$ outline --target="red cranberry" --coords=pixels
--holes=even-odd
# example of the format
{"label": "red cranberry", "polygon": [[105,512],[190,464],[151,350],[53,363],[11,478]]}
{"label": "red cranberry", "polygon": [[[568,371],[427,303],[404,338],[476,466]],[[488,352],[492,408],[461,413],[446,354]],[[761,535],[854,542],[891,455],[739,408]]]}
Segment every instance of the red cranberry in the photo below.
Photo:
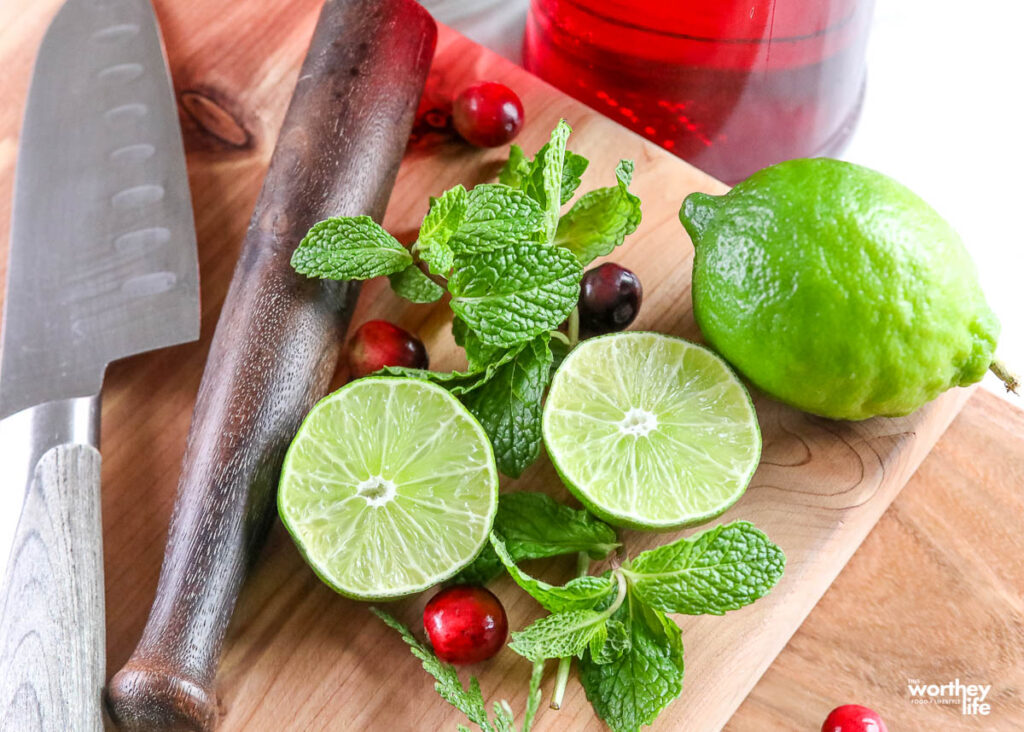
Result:
{"label": "red cranberry", "polygon": [[886,725],[877,713],[869,708],[854,704],[850,704],[837,707],[827,717],[822,725],[821,732],[888,732]]}
{"label": "red cranberry", "polygon": [[414,368],[428,368],[429,360],[425,347],[419,339],[407,331],[387,321],[373,320],[365,323],[357,329],[350,342],[348,354],[351,378],[359,378],[375,372],[387,366],[398,366]]}
{"label": "red cranberry", "polygon": [[436,655],[443,661],[454,664],[467,664],[486,660],[494,656],[505,643],[508,627],[506,614],[498,598],[485,588],[472,586],[453,586],[437,593],[427,604],[424,610],[424,625]]}
{"label": "red cranberry", "polygon": [[478,147],[494,147],[503,145],[514,139],[523,125],[524,109],[518,96],[510,89],[502,84],[494,82],[481,82],[469,86],[458,95],[453,103],[453,120],[456,130],[467,142]]}
{"label": "red cranberry", "polygon": [[591,334],[600,334],[621,331],[633,322],[640,308],[642,300],[642,286],[639,279],[633,272],[614,263],[606,263],[586,272],[582,280],[579,307],[581,328]]}

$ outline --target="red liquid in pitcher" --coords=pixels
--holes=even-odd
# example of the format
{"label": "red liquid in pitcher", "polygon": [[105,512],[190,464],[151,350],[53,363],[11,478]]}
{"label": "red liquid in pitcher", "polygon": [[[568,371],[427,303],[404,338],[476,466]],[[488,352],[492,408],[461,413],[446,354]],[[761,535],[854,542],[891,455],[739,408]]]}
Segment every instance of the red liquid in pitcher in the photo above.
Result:
{"label": "red liquid in pitcher", "polygon": [[680,0],[534,0],[523,46],[526,68],[575,97],[722,180],[735,183],[760,168],[789,158],[836,154],[844,144],[858,115],[864,80],[864,50],[872,7],[871,0]]}

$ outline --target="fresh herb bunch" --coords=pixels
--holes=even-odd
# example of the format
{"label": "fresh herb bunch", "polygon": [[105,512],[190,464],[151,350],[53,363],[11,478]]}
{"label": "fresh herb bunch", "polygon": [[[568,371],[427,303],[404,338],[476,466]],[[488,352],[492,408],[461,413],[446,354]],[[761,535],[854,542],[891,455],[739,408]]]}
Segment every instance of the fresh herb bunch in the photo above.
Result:
{"label": "fresh herb bunch", "polygon": [[571,129],[563,119],[532,160],[515,144],[496,184],[480,184],[469,190],[458,184],[432,200],[415,243],[408,250],[367,216],[334,218],[315,224],[292,255],[292,267],[308,276],[336,280],[361,280],[388,275],[394,292],[416,303],[434,302],[450,292],[454,339],[466,352],[468,368],[465,372],[442,373],[424,370],[389,368],[388,373],[431,380],[451,390],[479,420],[492,441],[499,471],[517,478],[538,456],[541,442],[541,403],[557,352],[563,355],[571,340],[557,330],[576,309],[584,265],[609,253],[637,228],[641,217],[639,198],[628,191],[634,163],[621,160],[615,171],[616,185],[582,194],[563,216],[560,211],[573,197],[589,161],[565,148]]}
{"label": "fresh herb bunch", "polygon": [[[509,648],[534,663],[524,730],[528,730],[539,703],[539,686],[545,661],[556,657],[560,663],[551,707],[559,708],[568,679],[572,657],[579,659],[579,677],[594,710],[616,732],[633,732],[653,722],[663,709],[681,693],[684,669],[681,629],[666,613],[721,615],[745,606],[766,595],[782,576],[786,559],[781,549],[750,523],[736,521],[641,553],[631,560],[613,561],[613,568],[596,577],[587,573],[590,558],[606,556],[619,547],[613,529],[584,511],[572,509],[536,492],[503,495],[489,548],[466,571],[470,580],[491,579],[496,571],[507,570],[516,583],[550,613],[512,635]],[[443,665],[399,623],[375,611],[399,631],[429,673],[435,676],[439,693],[485,731],[511,728],[511,714],[505,705],[495,705],[496,721],[489,721],[476,678],[466,692],[452,667]],[[579,551],[581,575],[558,587],[532,577],[517,566],[517,561]]]}
{"label": "fresh herb bunch", "polygon": [[517,567],[499,535],[492,531],[491,544],[515,582],[551,613],[511,636],[510,649],[535,662],[555,657],[562,659],[554,699],[560,703],[572,656],[579,659],[580,680],[597,714],[616,732],[632,732],[652,723],[661,711],[681,693],[684,668],[680,627],[665,613],[720,615],[745,606],[766,595],[782,576],[786,560],[782,550],[749,522],[734,522],[643,552],[600,576],[583,575],[562,586],[553,586],[529,576]]}

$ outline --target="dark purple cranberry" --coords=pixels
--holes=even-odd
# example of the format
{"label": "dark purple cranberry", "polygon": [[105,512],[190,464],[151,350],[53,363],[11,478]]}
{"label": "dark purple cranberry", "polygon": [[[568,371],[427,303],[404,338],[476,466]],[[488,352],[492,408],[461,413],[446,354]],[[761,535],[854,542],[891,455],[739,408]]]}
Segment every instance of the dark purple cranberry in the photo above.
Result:
{"label": "dark purple cranberry", "polygon": [[581,330],[594,335],[621,331],[631,324],[639,312],[642,300],[642,286],[638,277],[631,271],[614,263],[605,263],[586,272],[582,280],[579,304]]}

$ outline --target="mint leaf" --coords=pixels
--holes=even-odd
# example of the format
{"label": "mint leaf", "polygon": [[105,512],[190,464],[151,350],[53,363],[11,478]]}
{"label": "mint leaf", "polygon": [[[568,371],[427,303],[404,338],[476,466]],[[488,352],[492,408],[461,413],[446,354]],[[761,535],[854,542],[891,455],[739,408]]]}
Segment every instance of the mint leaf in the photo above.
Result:
{"label": "mint leaf", "polygon": [[452,236],[449,244],[456,254],[490,251],[517,242],[534,241],[544,224],[539,204],[522,191],[502,184],[480,184],[469,191],[464,216],[459,226]]}
{"label": "mint leaf", "polygon": [[414,303],[427,303],[434,302],[441,298],[446,290],[425,275],[417,265],[413,264],[399,272],[389,275],[390,284],[396,294]]}
{"label": "mint leaf", "polygon": [[493,346],[483,343],[477,335],[459,318],[455,317],[452,324],[452,331],[455,342],[465,350],[470,370],[482,370],[491,362],[500,358],[507,349],[497,346]]}
{"label": "mint leaf", "polygon": [[562,175],[560,191],[560,204],[564,205],[571,199],[581,182],[581,177],[589,165],[588,159],[571,151],[566,150],[563,162]]}
{"label": "mint leaf", "polygon": [[[499,173],[498,179],[501,184],[509,186],[513,188],[522,189],[526,180],[530,177],[532,164],[519,145],[513,144],[510,149],[508,158]],[[564,205],[570,200],[581,182],[581,177],[590,163],[586,158],[571,151],[566,150],[563,158],[560,191],[560,204]],[[547,151],[543,147],[539,153]]]}
{"label": "mint leaf", "polygon": [[562,199],[562,184],[566,145],[571,129],[563,118],[552,132],[550,140],[539,150],[531,164],[529,174],[522,180],[522,188],[528,195],[539,203],[544,215],[543,242],[548,243],[554,237],[559,218]]}
{"label": "mint leaf", "polygon": [[573,251],[584,266],[596,258],[608,254],[616,247],[622,244],[625,237],[635,231],[641,220],[640,200],[627,190],[634,170],[632,161],[622,160],[616,168],[617,186],[597,189],[583,195],[559,221],[553,243]]}
{"label": "mint leaf", "polygon": [[592,640],[589,647],[590,657],[594,663],[599,664],[611,663],[617,660],[630,650],[632,643],[629,629],[622,621],[610,617],[606,624],[605,632],[599,636],[595,636]]}
{"label": "mint leaf", "polygon": [[485,545],[481,553],[466,567],[454,576],[450,581],[453,585],[486,585],[497,577],[504,571],[504,567],[491,545]]}
{"label": "mint leaf", "polygon": [[427,249],[417,250],[417,254],[424,263],[426,263],[431,274],[447,277],[454,265],[455,255],[453,250],[447,242],[443,244],[437,244]]}
{"label": "mint leaf", "polygon": [[563,248],[553,248],[534,243],[518,243],[499,250],[457,258],[455,270],[448,281],[448,288],[453,297],[450,307],[488,345],[508,347],[524,342],[555,328],[566,319],[578,301],[582,268],[575,255]]}
{"label": "mint leaf", "polygon": [[620,545],[614,529],[584,510],[576,509],[558,503],[545,493],[524,491],[501,495],[494,528],[500,535],[515,562],[579,552],[587,552],[591,559],[603,559]]}
{"label": "mint leaf", "polygon": [[468,195],[466,189],[460,184],[446,191],[439,198],[431,198],[429,210],[421,225],[414,249],[427,265],[432,274],[445,275],[450,271],[453,263],[454,253],[449,243],[452,236],[460,226],[465,216],[468,203]]}
{"label": "mint leaf", "polygon": [[499,183],[515,188],[521,189],[524,179],[530,174],[530,160],[519,145],[512,144],[509,151],[509,156],[499,173],[498,177]]}
{"label": "mint leaf", "polygon": [[676,624],[659,611],[646,607],[630,592],[625,603],[611,619],[622,623],[628,634],[628,644],[624,643],[621,655],[615,658],[595,658],[588,653],[579,663],[580,680],[595,711],[615,732],[636,732],[643,726],[651,724],[662,710],[681,693],[684,668],[681,634]]}
{"label": "mint leaf", "polygon": [[706,614],[720,615],[747,605],[767,594],[784,573],[785,555],[765,534],[747,522],[735,522],[713,528],[691,538],[686,538],[639,554],[627,568],[623,569],[637,598],[651,606],[669,612],[693,615]]}
{"label": "mint leaf", "polygon": [[403,246],[368,216],[332,218],[316,223],[302,240],[291,256],[291,266],[299,273],[307,276],[336,280],[364,280],[401,271],[412,263],[412,257]]}
{"label": "mint leaf", "polygon": [[552,355],[548,345],[549,334],[545,333],[528,342],[516,356],[494,371],[491,378],[477,388],[469,391],[462,396],[462,402],[480,422],[492,443],[498,470],[511,477],[518,477],[539,455],[541,435],[542,398],[549,379]]}
{"label": "mint leaf", "polygon": [[510,636],[509,648],[531,661],[580,655],[586,650],[593,636],[603,630],[607,617],[605,613],[592,610],[573,610],[566,612],[549,615],[539,619],[522,631],[512,632]]}
{"label": "mint leaf", "polygon": [[496,533],[492,532],[490,542],[499,559],[517,584],[549,612],[558,613],[574,610],[586,610],[593,609],[616,588],[610,577],[582,576],[574,579],[562,586],[554,586],[530,576],[517,567],[501,539]]}
{"label": "mint leaf", "polygon": [[[493,531],[500,536],[513,562],[585,552],[593,559],[602,559],[619,546],[615,530],[584,510],[574,509],[556,502],[543,492],[523,492],[501,494]],[[461,584],[487,584],[505,569],[493,547],[488,544],[471,564],[457,575],[454,581]]]}
{"label": "mint leaf", "polygon": [[479,369],[471,369],[467,371],[438,372],[433,370],[393,366],[386,367],[375,373],[379,375],[384,375],[423,379],[440,385],[456,396],[466,394],[486,384],[501,367],[513,359],[525,348],[526,344],[520,344],[519,346],[501,351],[495,359],[484,365]]}

